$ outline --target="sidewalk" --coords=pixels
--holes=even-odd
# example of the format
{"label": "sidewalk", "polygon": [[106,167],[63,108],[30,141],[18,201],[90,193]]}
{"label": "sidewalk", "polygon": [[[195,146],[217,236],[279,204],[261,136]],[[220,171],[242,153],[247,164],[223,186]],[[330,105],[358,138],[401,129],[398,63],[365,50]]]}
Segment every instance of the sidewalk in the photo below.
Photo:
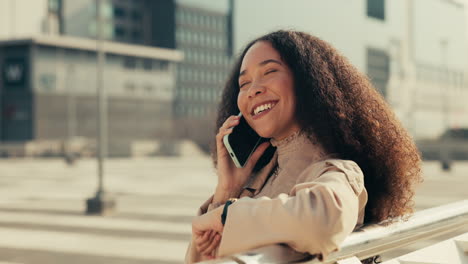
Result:
{"label": "sidewalk", "polygon": [[66,167],[61,160],[0,160],[0,169],[3,176],[0,180],[0,262],[21,263],[181,263],[190,237],[191,229],[190,223],[196,209],[207,197],[214,187],[216,177],[210,169],[210,160],[206,158],[189,159],[159,158],[158,159],[114,160],[107,162],[105,186],[117,198],[117,211],[115,215],[105,217],[84,215],[86,199],[94,195],[96,188],[95,161],[89,160],[79,161],[76,167]]}

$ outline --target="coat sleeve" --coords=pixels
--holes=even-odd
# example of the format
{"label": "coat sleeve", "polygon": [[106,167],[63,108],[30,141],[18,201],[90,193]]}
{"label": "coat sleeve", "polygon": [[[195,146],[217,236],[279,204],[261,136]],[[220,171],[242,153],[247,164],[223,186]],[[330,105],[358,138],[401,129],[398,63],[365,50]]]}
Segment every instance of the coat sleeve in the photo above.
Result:
{"label": "coat sleeve", "polygon": [[297,251],[306,252],[324,257],[333,251],[337,250],[339,245],[353,230],[357,224],[359,211],[364,209],[367,199],[367,193],[364,187],[362,171],[354,161],[336,160],[328,160],[310,166],[300,175],[296,184],[288,194],[282,194],[273,199],[265,197],[254,199],[245,197],[230,206],[218,254],[222,256],[228,255],[270,244],[285,243]]}

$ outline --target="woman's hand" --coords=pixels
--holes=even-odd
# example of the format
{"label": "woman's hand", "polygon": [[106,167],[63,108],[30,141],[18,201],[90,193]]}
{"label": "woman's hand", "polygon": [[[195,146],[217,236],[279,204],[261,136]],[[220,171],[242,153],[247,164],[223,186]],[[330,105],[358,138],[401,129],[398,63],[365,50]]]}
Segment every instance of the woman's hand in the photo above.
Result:
{"label": "woman's hand", "polygon": [[251,174],[255,164],[270,144],[269,142],[262,143],[251,156],[246,165],[242,168],[237,168],[231,158],[228,151],[224,145],[223,140],[224,136],[232,133],[234,127],[239,124],[240,116],[230,116],[219,129],[217,136],[216,134],[217,156],[217,163],[218,185],[217,185],[213,201],[215,203],[223,203],[228,199],[238,197],[243,187]]}
{"label": "woman's hand", "polygon": [[209,231],[206,231],[200,234],[195,236],[195,247],[202,257],[202,260],[206,260],[215,258],[216,256],[216,251],[219,246],[220,241],[222,236],[218,233],[212,230]]}
{"label": "woman's hand", "polygon": [[221,221],[221,216],[223,208],[224,207],[220,207],[213,210],[195,218],[192,222],[192,233],[195,237],[195,246],[198,252],[202,255],[204,259],[210,259],[215,257],[216,250],[218,247],[221,239],[221,235],[223,228]]}

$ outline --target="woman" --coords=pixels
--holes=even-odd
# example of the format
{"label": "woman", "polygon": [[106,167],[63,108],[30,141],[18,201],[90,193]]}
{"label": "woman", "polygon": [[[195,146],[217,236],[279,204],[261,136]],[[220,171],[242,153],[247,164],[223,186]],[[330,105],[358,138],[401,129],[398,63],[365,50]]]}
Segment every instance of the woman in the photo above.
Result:
{"label": "woman", "polygon": [[[388,105],[366,78],[329,44],[307,33],[292,31],[277,31],[258,38],[247,45],[234,67],[224,90],[217,121],[216,149],[212,155],[217,168],[218,182],[214,195],[202,206],[192,224],[192,240],[186,256],[186,262],[193,262],[231,254],[270,244],[284,243],[298,251],[317,255],[321,258],[338,248],[339,244],[358,226],[367,223],[392,219],[412,212],[412,198],[415,184],[421,180],[420,169],[420,156],[411,138],[395,117]],[[249,125],[262,137],[271,138],[270,143],[263,143],[252,156],[247,165],[242,170],[235,167],[222,142],[224,135],[230,134],[239,121],[237,114],[240,110]],[[277,147],[272,158],[265,150]],[[227,199],[241,197],[235,203]]]}

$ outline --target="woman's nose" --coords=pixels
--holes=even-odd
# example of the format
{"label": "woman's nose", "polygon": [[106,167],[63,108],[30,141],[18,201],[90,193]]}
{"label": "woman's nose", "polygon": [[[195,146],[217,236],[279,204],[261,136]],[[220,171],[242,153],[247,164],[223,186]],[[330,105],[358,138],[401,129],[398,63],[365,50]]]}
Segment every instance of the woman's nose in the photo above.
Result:
{"label": "woman's nose", "polygon": [[249,89],[248,97],[254,97],[258,95],[259,94],[263,93],[265,91],[265,87],[262,85],[258,83],[254,82]]}

